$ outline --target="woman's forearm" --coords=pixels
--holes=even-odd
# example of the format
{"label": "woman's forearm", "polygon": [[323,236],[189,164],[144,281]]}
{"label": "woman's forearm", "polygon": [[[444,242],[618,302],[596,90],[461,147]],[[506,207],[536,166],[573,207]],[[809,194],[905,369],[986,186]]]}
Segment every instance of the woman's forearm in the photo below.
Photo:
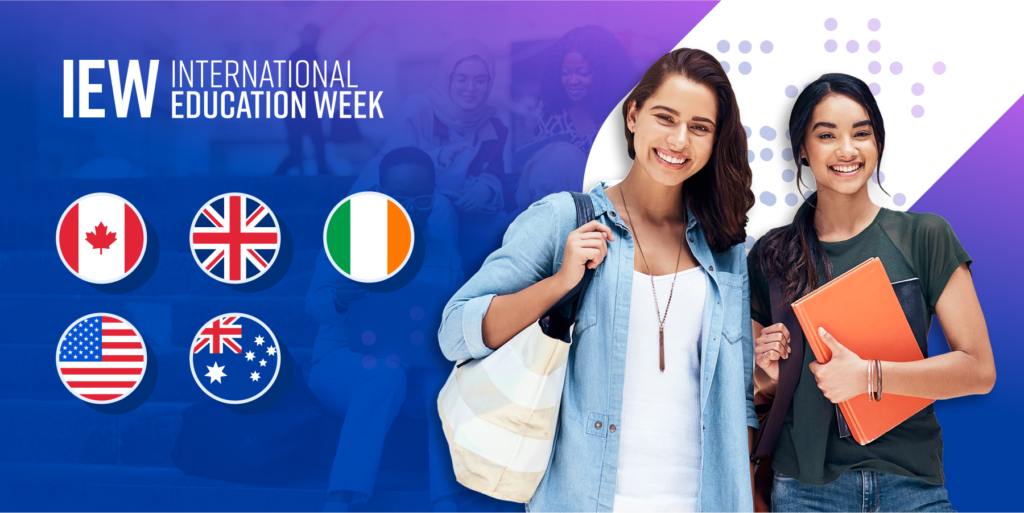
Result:
{"label": "woman's forearm", "polygon": [[966,263],[958,268],[950,278],[936,305],[936,313],[950,347],[949,353],[913,362],[882,362],[883,394],[888,393],[932,399],[944,399],[975,394],[986,394],[993,388],[996,377],[994,358],[983,313],[973,285],[972,277]]}
{"label": "woman's forearm", "polygon": [[482,336],[484,345],[490,349],[497,349],[529,325],[537,320],[572,288],[575,284],[567,286],[561,276],[557,274],[540,281],[516,293],[493,297],[482,322]]}
{"label": "woman's forearm", "polygon": [[[976,394],[986,394],[993,388],[995,380],[995,369],[993,360],[976,357],[963,351],[953,350],[946,354],[911,362],[882,362],[882,394],[893,394],[932,399],[946,399]],[[867,379],[867,371],[865,370],[865,383]]]}

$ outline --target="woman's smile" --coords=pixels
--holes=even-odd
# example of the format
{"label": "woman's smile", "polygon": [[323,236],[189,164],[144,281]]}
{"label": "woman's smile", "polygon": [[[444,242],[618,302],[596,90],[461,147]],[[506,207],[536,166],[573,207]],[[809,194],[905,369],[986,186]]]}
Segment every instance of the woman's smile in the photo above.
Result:
{"label": "woman's smile", "polygon": [[842,163],[832,164],[828,166],[830,171],[837,176],[844,177],[851,177],[857,175],[864,167],[864,162],[850,162],[848,163]]}
{"label": "woman's smile", "polygon": [[690,160],[687,156],[680,153],[660,148],[653,148],[653,151],[658,161],[664,166],[675,170],[682,169]]}
{"label": "woman's smile", "polygon": [[579,85],[570,83],[570,85],[566,86],[566,91],[568,95],[572,101],[578,101],[583,98],[587,91],[587,88],[581,84]]}

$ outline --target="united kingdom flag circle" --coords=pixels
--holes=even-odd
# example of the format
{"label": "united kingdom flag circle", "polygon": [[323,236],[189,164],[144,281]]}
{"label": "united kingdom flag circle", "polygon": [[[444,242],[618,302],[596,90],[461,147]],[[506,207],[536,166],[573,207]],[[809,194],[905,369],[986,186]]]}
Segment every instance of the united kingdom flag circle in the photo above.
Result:
{"label": "united kingdom flag circle", "polygon": [[229,193],[215,197],[203,206],[195,216],[190,232],[190,245],[195,261],[206,274],[219,281],[231,284],[247,283],[260,277],[270,269],[280,251],[281,239],[280,226],[273,213],[265,203],[250,195],[242,193]]}
{"label": "united kingdom flag circle", "polygon": [[200,328],[191,345],[189,358],[193,377],[198,385],[210,397],[225,404],[246,404],[264,395],[274,385],[281,367],[281,347],[273,333],[263,322],[253,316],[242,313],[229,313],[211,319]]}

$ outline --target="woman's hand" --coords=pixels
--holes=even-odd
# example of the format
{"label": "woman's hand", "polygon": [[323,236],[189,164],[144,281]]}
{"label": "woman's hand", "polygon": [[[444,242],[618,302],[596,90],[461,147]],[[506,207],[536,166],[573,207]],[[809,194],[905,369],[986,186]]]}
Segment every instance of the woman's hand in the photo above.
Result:
{"label": "woman's hand", "polygon": [[561,282],[567,291],[576,286],[581,280],[586,269],[595,269],[603,260],[607,254],[607,241],[615,241],[611,228],[596,220],[593,220],[571,232],[567,237],[562,264],[560,268],[555,275]]}
{"label": "woman's hand", "polygon": [[789,346],[790,340],[790,333],[783,323],[777,323],[761,329],[760,335],[755,341],[754,354],[756,364],[766,373],[773,383],[777,383],[779,372],[778,360],[783,359],[788,359],[791,350]]}
{"label": "woman's hand", "polygon": [[334,302],[335,310],[339,313],[345,313],[351,302],[366,296],[369,293],[357,283],[349,279],[343,279],[339,277],[336,281],[334,293]]}
{"label": "woman's hand", "polygon": [[494,194],[492,189],[482,182],[479,181],[468,187],[455,191],[458,195],[453,204],[459,210],[465,212],[471,212],[479,210],[491,200]]}
{"label": "woman's hand", "polygon": [[867,362],[835,340],[824,328],[819,327],[818,333],[822,340],[832,352],[832,359],[823,365],[815,361],[810,364],[810,369],[814,375],[819,388],[832,403],[840,403],[867,392],[868,375],[867,370]]}
{"label": "woman's hand", "polygon": [[459,154],[474,147],[470,142],[459,142],[445,147],[441,150],[438,156],[438,163],[443,167],[447,167],[451,166]]}

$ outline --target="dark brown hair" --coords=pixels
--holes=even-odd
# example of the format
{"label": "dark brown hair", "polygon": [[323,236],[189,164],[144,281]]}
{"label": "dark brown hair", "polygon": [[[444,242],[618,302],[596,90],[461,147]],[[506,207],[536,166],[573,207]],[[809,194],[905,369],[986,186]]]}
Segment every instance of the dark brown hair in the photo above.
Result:
{"label": "dark brown hair", "polygon": [[542,76],[540,96],[544,115],[556,115],[570,107],[572,103],[562,83],[562,68],[565,56],[570,53],[579,53],[588,63],[593,74],[593,82],[583,100],[583,104],[593,119],[599,121],[606,118],[608,105],[613,105],[627,93],[639,74],[623,45],[618,38],[606,29],[596,25],[587,25],[569,30],[549,49]]}
{"label": "dark brown hair", "polygon": [[668,77],[678,74],[696,83],[709,87],[717,97],[717,118],[712,153],[705,167],[686,180],[682,192],[684,201],[701,225],[711,250],[722,252],[745,240],[746,213],[754,204],[754,196],[751,190],[752,175],[747,156],[746,134],[741,122],[738,105],[726,72],[714,57],[702,50],[681,48],[664,55],[649,68],[641,80],[625,100],[622,109],[629,158],[635,158],[634,137],[626,122],[631,104],[639,112],[648,98],[652,96]]}
{"label": "dark brown hair", "polygon": [[[818,196],[814,193],[809,196],[799,208],[791,224],[771,231],[758,242],[758,263],[768,277],[778,276],[782,280],[783,304],[787,305],[816,289],[819,284],[815,255],[823,263],[826,282],[833,278],[832,266],[813,226]],[[816,106],[827,97],[834,94],[843,95],[859,103],[867,112],[873,130],[878,156],[875,172],[879,172],[884,147],[885,133],[881,112],[868,85],[859,79],[850,75],[834,73],[824,75],[807,86],[796,99],[789,122],[793,153],[797,165],[796,179],[797,187],[800,192],[802,166],[807,164],[803,156],[804,143]]]}

